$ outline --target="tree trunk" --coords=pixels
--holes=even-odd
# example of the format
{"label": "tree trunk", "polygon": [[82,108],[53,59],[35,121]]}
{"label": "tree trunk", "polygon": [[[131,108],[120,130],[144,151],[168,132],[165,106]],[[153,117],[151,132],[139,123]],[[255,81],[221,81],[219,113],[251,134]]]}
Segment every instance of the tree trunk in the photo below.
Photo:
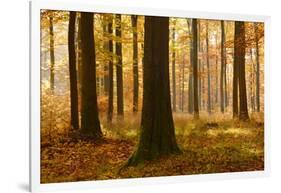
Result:
{"label": "tree trunk", "polygon": [[[236,51],[238,55],[237,61],[239,66],[239,80],[238,78],[239,84],[239,106],[240,110],[239,115],[239,120],[240,120],[244,121],[249,119],[247,104],[247,91],[246,87],[245,68],[245,51],[246,47],[245,42],[245,26],[244,22],[235,22],[235,33],[236,31],[239,39],[239,41],[237,38],[235,42],[236,44],[238,40],[239,42],[239,50],[236,50]],[[237,28],[237,32],[236,30]]]}
{"label": "tree trunk", "polygon": [[160,156],[172,154],[180,152],[176,142],[174,125],[173,121],[171,105],[169,77],[169,17],[159,17],[145,16],[145,23],[144,58],[144,70],[143,77],[144,83],[143,104],[141,124],[141,131],[139,144],[137,149],[128,161],[127,165],[137,165],[146,160],[152,160]]}
{"label": "tree trunk", "polygon": [[206,52],[207,62],[207,66],[208,82],[208,94],[207,109],[209,114],[211,114],[211,78],[210,71],[209,56],[209,40],[208,29],[209,31],[208,26],[208,21],[206,21]]}
{"label": "tree trunk", "polygon": [[77,81],[76,61],[75,46],[75,28],[76,12],[71,11],[69,15],[69,19],[68,38],[68,45],[69,67],[70,87],[70,92],[71,112],[71,124],[74,129],[79,129],[79,124],[78,105],[78,100]]}
{"label": "tree trunk", "polygon": [[233,79],[233,117],[234,119],[238,118],[239,109],[238,108],[238,95],[239,77],[239,67],[242,62],[243,58],[243,52],[245,52],[241,49],[240,40],[241,40],[240,35],[241,37],[240,30],[240,24],[239,22],[235,22],[235,26],[234,43],[234,54]]}
{"label": "tree trunk", "polygon": [[193,50],[192,45],[193,47],[192,36],[192,18],[191,20],[187,20],[188,25],[189,41],[189,48],[190,62],[189,71],[189,75],[188,80],[189,78],[188,87],[188,111],[190,114],[193,113],[194,102],[193,97],[193,78],[192,74],[193,74],[192,70],[193,66]]}
{"label": "tree trunk", "polygon": [[224,61],[225,63],[224,56],[225,58],[224,50],[225,52],[224,47],[225,39],[224,26],[224,22],[222,19],[221,24],[221,65],[220,82],[220,108],[222,113],[224,113],[224,98],[225,100],[224,95],[224,71],[225,65]]}
{"label": "tree trunk", "polygon": [[98,114],[97,100],[96,85],[96,67],[95,48],[93,18],[93,14],[91,13],[81,12],[81,40],[82,62],[82,85],[81,92],[82,90],[81,111],[81,133],[87,136],[91,136],[95,138],[100,138],[102,135]]}
{"label": "tree trunk", "polygon": [[55,58],[54,42],[54,38],[53,21],[53,17],[51,14],[49,17],[49,36],[50,52],[50,87],[52,95],[54,94],[54,80],[55,82],[54,77],[55,75],[54,74]]}
{"label": "tree trunk", "polygon": [[256,23],[254,24],[255,32],[255,38],[256,54],[256,62],[257,66],[256,71],[256,100],[257,112],[260,112],[260,70],[259,53],[259,45],[258,28],[258,24]]}
{"label": "tree trunk", "polygon": [[137,22],[138,16],[136,15],[132,15],[131,18],[132,25],[133,31],[133,112],[137,112],[138,110],[138,101],[139,89],[138,66],[138,37]]}
{"label": "tree trunk", "polygon": [[[106,59],[104,59],[104,75],[103,77],[104,87],[103,91],[105,95],[108,95],[109,89],[109,74],[108,70],[109,66],[108,64],[109,64],[108,56],[106,54]],[[109,36],[107,27],[108,23],[107,25],[107,21],[109,18],[108,19],[107,14],[104,14],[103,17],[103,36],[108,38],[112,38],[110,37]],[[108,39],[105,39],[103,43],[103,49],[105,50],[105,54],[109,49],[109,46]]]}
{"label": "tree trunk", "polygon": [[175,27],[176,23],[175,21],[177,20],[173,20],[172,38],[172,94],[173,92],[172,96],[173,110],[175,113],[176,109],[176,75],[175,58],[176,55],[175,50]]}
{"label": "tree trunk", "polygon": [[198,43],[197,38],[198,34],[197,29],[197,19],[193,19],[192,22],[193,46],[193,57],[192,55],[193,61],[193,84],[194,88],[193,92],[194,96],[194,117],[195,119],[199,119],[199,115],[198,98],[198,63],[197,65],[198,60],[198,56],[197,43]]}
{"label": "tree trunk", "polygon": [[116,52],[117,58],[116,71],[116,75],[117,93],[117,114],[119,118],[122,118],[124,114],[123,99],[123,77],[122,50],[122,42],[121,23],[121,16],[120,14],[116,14],[115,22],[116,26]]}
{"label": "tree trunk", "polygon": [[112,37],[113,33],[112,24],[112,16],[109,16],[108,27],[108,33],[110,37],[108,43],[108,50],[110,54],[110,56],[108,68],[108,105],[107,116],[107,120],[110,124],[112,122],[113,114],[113,87],[114,89],[113,80],[113,56],[112,58],[113,50],[113,42]]}

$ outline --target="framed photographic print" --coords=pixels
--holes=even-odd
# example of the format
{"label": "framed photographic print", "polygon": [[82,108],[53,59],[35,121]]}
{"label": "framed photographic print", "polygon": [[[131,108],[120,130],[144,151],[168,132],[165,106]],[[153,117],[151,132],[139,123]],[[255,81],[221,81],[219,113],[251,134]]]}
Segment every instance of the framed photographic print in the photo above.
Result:
{"label": "framed photographic print", "polygon": [[30,153],[30,184],[32,192],[50,190],[69,189],[87,187],[98,187],[156,183],[186,182],[192,180],[238,178],[268,175],[269,169],[269,16],[259,16],[195,12],[183,10],[166,10],[151,8],[100,5],[93,2],[81,3],[44,0],[30,2],[30,97]]}

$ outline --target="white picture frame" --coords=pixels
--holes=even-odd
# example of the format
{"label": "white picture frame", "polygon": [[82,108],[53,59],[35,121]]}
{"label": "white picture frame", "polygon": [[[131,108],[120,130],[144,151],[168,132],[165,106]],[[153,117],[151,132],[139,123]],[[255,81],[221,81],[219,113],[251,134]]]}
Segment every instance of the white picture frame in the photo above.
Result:
{"label": "white picture frame", "polygon": [[[76,2],[56,0],[57,1],[47,0],[42,1],[31,1],[30,4],[30,147],[30,192],[38,192],[56,190],[67,190],[91,188],[94,189],[106,187],[108,186],[113,187],[141,185],[168,183],[174,183],[194,181],[202,181],[249,178],[256,177],[264,177],[269,176],[270,172],[270,85],[270,17],[266,16],[233,14],[227,13],[212,13],[196,11],[162,9],[139,7],[127,7],[120,2],[120,7],[105,5],[101,5],[90,1]],[[91,181],[63,183],[40,184],[40,9],[79,11],[106,13],[134,14],[141,15],[164,16],[176,17],[197,18],[208,19],[246,21],[259,22],[264,22],[265,30],[265,64],[264,68],[265,82],[265,93],[264,97],[265,111],[265,122],[264,148],[265,152],[264,167],[264,171],[239,172],[231,173],[207,174],[192,175],[146,178],[124,179],[118,179],[102,181]]]}

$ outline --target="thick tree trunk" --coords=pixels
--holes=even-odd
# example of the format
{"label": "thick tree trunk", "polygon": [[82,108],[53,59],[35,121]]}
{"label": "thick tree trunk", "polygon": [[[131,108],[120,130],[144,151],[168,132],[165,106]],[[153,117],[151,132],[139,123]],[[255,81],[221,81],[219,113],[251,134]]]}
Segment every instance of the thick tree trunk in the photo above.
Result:
{"label": "thick tree trunk", "polygon": [[197,38],[198,34],[197,29],[197,19],[193,19],[192,22],[193,46],[193,57],[192,55],[193,61],[193,84],[194,88],[193,92],[194,96],[194,117],[195,119],[199,119],[199,114],[198,97],[198,58],[197,41],[198,43]]}
{"label": "thick tree trunk", "polygon": [[137,149],[128,161],[127,165],[137,165],[146,160],[152,160],[160,156],[172,154],[180,152],[176,142],[173,119],[172,114],[170,93],[169,74],[169,17],[157,17],[145,16],[144,65],[144,70],[143,77],[144,83],[143,104],[141,124],[141,131],[139,144]]}
{"label": "thick tree trunk", "polygon": [[211,101],[211,78],[210,71],[209,56],[209,40],[208,29],[209,31],[208,26],[208,21],[206,21],[206,50],[207,66],[208,82],[208,93],[207,108],[209,114],[211,114],[211,104],[212,106]]}
{"label": "thick tree trunk", "polygon": [[50,85],[51,93],[54,94],[54,84],[55,80],[54,76],[55,78],[54,71],[55,61],[54,38],[53,21],[53,17],[51,14],[49,17],[49,43],[50,49],[49,47],[50,51]]}
{"label": "thick tree trunk", "polygon": [[[239,66],[239,81],[238,79],[239,85],[239,106],[240,110],[239,115],[239,120],[243,120],[244,121],[249,119],[247,103],[247,91],[246,86],[245,67],[245,51],[246,47],[245,42],[245,26],[244,22],[235,22],[235,33],[236,31],[239,38],[239,40],[235,41],[235,43],[239,42],[239,50],[236,50],[238,58],[236,58]],[[236,30],[237,28],[237,32]]]}
{"label": "thick tree trunk", "polygon": [[111,56],[109,60],[108,71],[108,105],[107,116],[107,120],[110,124],[112,122],[113,114],[113,87],[114,89],[113,80],[113,56],[112,58],[113,50],[113,43],[112,36],[113,32],[112,25],[112,16],[109,16],[108,27],[108,33],[110,37],[108,43],[108,50]]}
{"label": "thick tree trunk", "polygon": [[174,105],[172,105],[174,113],[176,110],[176,75],[175,58],[176,55],[175,50],[175,27],[176,23],[174,19],[173,23],[172,36],[172,94],[173,92],[172,97],[172,103]]}
{"label": "thick tree trunk", "polygon": [[79,124],[78,105],[78,100],[77,81],[76,61],[75,44],[75,28],[76,12],[71,11],[69,15],[69,19],[68,38],[68,45],[69,67],[70,87],[70,92],[71,112],[71,124],[74,129],[79,129]]}
{"label": "thick tree trunk", "polygon": [[123,95],[123,75],[122,48],[122,41],[121,22],[121,15],[119,14],[117,14],[115,19],[116,29],[116,39],[117,37],[116,46],[117,63],[116,66],[116,79],[117,97],[117,114],[119,118],[122,118],[124,114]]}
{"label": "thick tree trunk", "polygon": [[224,56],[225,58],[224,50],[225,52],[224,47],[225,40],[224,25],[224,21],[221,21],[221,64],[220,81],[220,109],[223,114],[224,112],[224,105],[225,107],[224,103],[225,99],[224,94],[224,75],[225,69],[224,71],[225,65],[224,61],[225,63]]}
{"label": "thick tree trunk", "polygon": [[257,66],[256,71],[256,100],[257,112],[260,112],[260,70],[259,53],[259,45],[258,28],[258,24],[256,23],[254,24],[255,32],[255,38],[256,54],[256,62]]}
{"label": "thick tree trunk", "polygon": [[133,31],[133,112],[137,112],[138,110],[138,100],[139,90],[139,86],[138,64],[138,36],[137,21],[138,17],[137,15],[133,15],[131,16],[131,20]]}
{"label": "thick tree trunk", "polygon": [[81,92],[82,90],[81,111],[81,133],[87,136],[91,136],[95,138],[100,138],[102,135],[98,114],[97,100],[96,87],[96,67],[95,48],[93,18],[93,14],[91,13],[81,12],[81,40],[82,62],[82,85]]}

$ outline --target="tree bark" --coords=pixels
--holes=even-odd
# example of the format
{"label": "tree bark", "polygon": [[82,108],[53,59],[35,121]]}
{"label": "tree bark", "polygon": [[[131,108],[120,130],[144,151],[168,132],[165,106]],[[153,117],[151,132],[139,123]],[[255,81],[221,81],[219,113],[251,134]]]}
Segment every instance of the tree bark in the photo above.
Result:
{"label": "tree bark", "polygon": [[199,114],[198,97],[198,57],[197,42],[198,44],[197,38],[198,34],[197,29],[197,19],[192,19],[192,25],[193,49],[193,57],[192,55],[193,61],[193,85],[194,91],[193,89],[194,99],[194,117],[195,119],[199,119]]}
{"label": "tree bark", "polygon": [[55,90],[54,85],[55,80],[54,76],[55,78],[54,71],[55,61],[54,38],[53,21],[53,17],[51,14],[49,17],[49,36],[50,52],[50,87],[52,95],[54,94],[54,88]]}
{"label": "tree bark", "polygon": [[79,123],[78,104],[78,100],[77,81],[76,60],[75,45],[75,30],[76,12],[71,11],[69,14],[69,19],[68,38],[68,45],[69,67],[70,87],[70,92],[71,112],[71,124],[74,129],[79,129]]}
{"label": "tree bark", "polygon": [[152,160],[164,155],[174,154],[180,152],[176,142],[172,111],[171,105],[169,75],[169,17],[159,17],[145,16],[145,29],[144,52],[144,69],[143,78],[144,82],[143,105],[141,123],[141,131],[139,144],[137,149],[128,161],[127,165],[137,165],[147,160]]}
{"label": "tree bark", "polygon": [[116,47],[117,62],[116,67],[116,79],[117,97],[117,114],[119,118],[123,118],[124,113],[123,100],[123,73],[122,54],[122,41],[121,22],[121,15],[119,14],[117,14],[115,18],[116,30]]}
{"label": "tree bark", "polygon": [[[245,51],[246,47],[245,42],[245,26],[244,22],[235,22],[235,33],[236,31],[239,39],[234,43],[240,42],[239,43],[239,50],[236,50],[238,59],[236,57],[239,67],[239,106],[240,110],[239,115],[239,120],[245,121],[249,119],[247,103],[247,91],[246,86],[245,67]],[[237,28],[237,32],[236,30]]]}
{"label": "tree bark", "polygon": [[138,64],[138,34],[137,23],[138,17],[137,15],[133,15],[131,16],[131,20],[133,31],[133,112],[137,112],[138,110],[138,100],[139,90],[139,86]]}
{"label": "tree bark", "polygon": [[193,65],[193,50],[192,33],[192,19],[188,20],[187,19],[189,38],[189,49],[190,61],[188,83],[188,111],[190,114],[193,113],[194,103],[193,96],[194,98],[193,92],[194,88],[193,87],[193,69],[192,71]]}
{"label": "tree bark", "polygon": [[257,63],[256,72],[256,104],[257,112],[260,112],[260,70],[259,53],[259,45],[258,28],[258,24],[256,23],[254,23],[255,35],[255,39],[256,55],[256,65]]}
{"label": "tree bark", "polygon": [[208,21],[206,21],[206,50],[207,66],[208,82],[208,94],[207,109],[209,114],[211,114],[211,104],[212,106],[211,101],[211,78],[210,71],[209,56],[209,39],[208,35],[209,37],[208,29],[209,31],[208,26]]}
{"label": "tree bark", "polygon": [[[109,89],[109,71],[108,73],[109,64],[108,55],[106,55],[106,59],[104,59],[104,74],[103,78],[104,86],[103,91],[105,95],[108,95]],[[107,21],[109,18],[108,19],[107,14],[104,14],[103,17],[103,21],[102,25],[103,29],[103,36],[106,37],[107,37],[107,39],[103,40],[103,48],[105,51],[105,53],[107,53],[109,49],[109,42],[108,38],[110,38],[112,37],[109,37],[108,31],[107,27],[108,27]]]}
{"label": "tree bark", "polygon": [[176,55],[175,50],[175,27],[176,23],[174,19],[173,21],[172,38],[172,94],[173,92],[172,96],[173,110],[175,113],[176,109],[176,75],[175,58]]}
{"label": "tree bark", "polygon": [[113,114],[113,90],[114,86],[113,77],[113,56],[112,58],[113,52],[113,42],[112,37],[113,33],[112,24],[112,16],[109,16],[108,27],[109,40],[108,41],[108,50],[110,54],[110,57],[108,67],[108,105],[107,116],[107,120],[110,124],[112,122]]}
{"label": "tree bark", "polygon": [[233,79],[233,117],[234,119],[238,118],[239,113],[238,104],[238,95],[239,77],[239,67],[241,62],[242,64],[243,56],[243,51],[240,46],[240,26],[241,28],[240,23],[236,22],[235,21],[235,25],[234,44],[234,54]]}
{"label": "tree bark", "polygon": [[225,99],[224,94],[224,71],[225,65],[224,61],[225,63],[224,56],[225,58],[224,50],[225,52],[224,48],[225,38],[224,26],[224,22],[222,19],[221,24],[221,64],[220,81],[220,109],[223,114],[224,112],[224,105],[225,107],[224,103]]}
{"label": "tree bark", "polygon": [[81,40],[82,62],[82,85],[81,89],[82,93],[81,108],[81,133],[87,136],[91,136],[97,139],[102,136],[98,114],[97,98],[96,87],[96,67],[95,46],[94,35],[93,14],[91,13],[81,12]]}

